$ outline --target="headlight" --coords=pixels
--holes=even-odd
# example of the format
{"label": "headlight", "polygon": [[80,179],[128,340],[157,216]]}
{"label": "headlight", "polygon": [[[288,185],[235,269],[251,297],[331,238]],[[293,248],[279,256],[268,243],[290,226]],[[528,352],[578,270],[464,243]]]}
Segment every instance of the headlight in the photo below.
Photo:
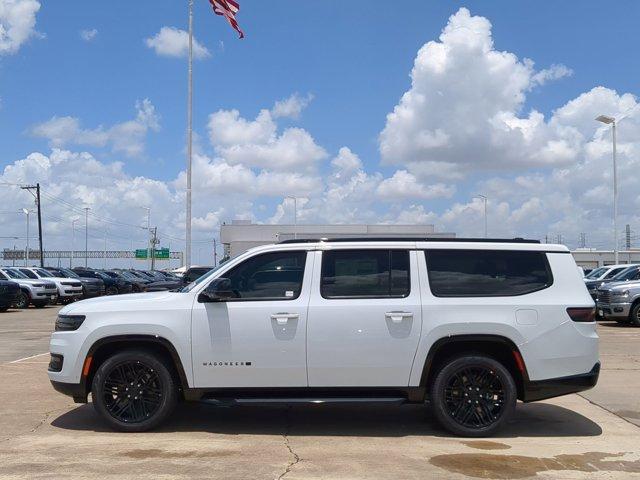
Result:
{"label": "headlight", "polygon": [[55,331],[75,331],[81,326],[84,321],[86,317],[83,315],[58,315],[55,325]]}
{"label": "headlight", "polygon": [[34,284],[33,286],[37,288],[45,288],[46,285],[44,284]]}
{"label": "headlight", "polygon": [[620,296],[625,297],[629,295],[629,290],[626,290],[622,291],[612,291],[612,295],[615,296]]}

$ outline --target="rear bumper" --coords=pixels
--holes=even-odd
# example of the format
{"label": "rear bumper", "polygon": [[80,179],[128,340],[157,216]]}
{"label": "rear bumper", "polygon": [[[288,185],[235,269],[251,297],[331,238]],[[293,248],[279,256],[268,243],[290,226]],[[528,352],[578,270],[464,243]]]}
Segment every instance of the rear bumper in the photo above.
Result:
{"label": "rear bumper", "polygon": [[551,379],[532,381],[525,382],[522,401],[527,402],[536,401],[584,391],[594,387],[597,383],[599,377],[600,367],[600,362],[597,362],[588,373],[581,374]]}

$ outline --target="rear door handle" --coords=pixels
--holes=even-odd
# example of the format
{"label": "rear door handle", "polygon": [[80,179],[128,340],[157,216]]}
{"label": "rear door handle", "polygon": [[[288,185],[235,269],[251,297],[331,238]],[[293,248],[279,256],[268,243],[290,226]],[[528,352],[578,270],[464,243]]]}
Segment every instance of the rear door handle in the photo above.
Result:
{"label": "rear door handle", "polygon": [[403,321],[404,319],[408,319],[413,317],[413,312],[393,311],[391,312],[386,312],[385,314],[385,318],[392,321],[394,323],[399,323]]}
{"label": "rear door handle", "polygon": [[271,316],[271,320],[276,321],[278,325],[285,325],[287,324],[289,320],[295,320],[299,319],[299,314],[295,313],[291,313],[281,312],[280,313],[272,314]]}

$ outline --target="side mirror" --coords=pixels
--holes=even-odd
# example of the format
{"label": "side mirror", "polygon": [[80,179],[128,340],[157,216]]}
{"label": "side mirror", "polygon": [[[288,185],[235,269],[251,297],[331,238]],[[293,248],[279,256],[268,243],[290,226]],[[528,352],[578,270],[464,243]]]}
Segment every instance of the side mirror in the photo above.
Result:
{"label": "side mirror", "polygon": [[201,303],[224,302],[232,298],[236,298],[237,296],[233,291],[231,287],[231,281],[227,278],[217,278],[212,281],[203,292],[198,295],[198,302]]}

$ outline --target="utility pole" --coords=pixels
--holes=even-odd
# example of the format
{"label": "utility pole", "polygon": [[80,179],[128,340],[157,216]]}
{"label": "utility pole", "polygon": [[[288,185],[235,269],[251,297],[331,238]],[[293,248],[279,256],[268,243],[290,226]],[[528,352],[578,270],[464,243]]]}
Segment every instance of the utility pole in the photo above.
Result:
{"label": "utility pole", "polygon": [[23,213],[25,213],[26,217],[26,237],[25,258],[25,264],[24,262],[25,267],[28,266],[29,254],[29,240],[30,232],[29,234],[30,218],[30,211],[27,209],[23,209]]}
{"label": "utility pole", "polygon": [[213,244],[214,245],[213,252],[214,262],[213,266],[216,267],[217,265],[217,242],[215,238],[214,237]]}
{"label": "utility pole", "polygon": [[160,243],[157,237],[157,227],[155,227],[149,230],[152,232],[151,247],[151,254],[150,252],[151,260],[151,271],[155,270],[155,255],[156,245]]}
{"label": "utility pole", "polygon": [[40,184],[38,183],[35,185],[28,185],[20,187],[22,190],[26,190],[33,194],[32,190],[36,190],[36,194],[34,195],[37,207],[38,222],[39,242],[39,247],[40,265],[43,269],[44,267],[43,242],[42,237],[42,230],[41,207],[40,188]]}
{"label": "utility pole", "polygon": [[[148,245],[153,249],[151,231],[150,222],[151,208],[149,207],[141,207],[146,210],[147,210],[147,229],[149,237]],[[151,262],[151,268],[153,271],[153,262],[151,259],[151,250],[149,251],[149,255]]]}
{"label": "utility pole", "polygon": [[484,195],[479,194],[475,197],[483,200],[484,210],[484,238],[488,238],[488,233],[487,212],[487,207],[488,197]]}
{"label": "utility pole", "polygon": [[586,246],[586,233],[581,233],[580,236],[580,244],[581,248],[585,248]]}
{"label": "utility pole", "polygon": [[85,269],[88,265],[88,213],[90,209],[89,207],[84,207],[85,213]]}
{"label": "utility pole", "polygon": [[70,265],[69,263],[70,268],[73,268],[73,262],[75,254],[75,224],[78,220],[77,218],[72,220],[72,248],[70,258]]}
{"label": "utility pole", "polygon": [[107,253],[106,255],[107,249],[107,231],[105,228],[104,237],[104,241],[103,260],[103,267],[106,271],[106,261]]}

